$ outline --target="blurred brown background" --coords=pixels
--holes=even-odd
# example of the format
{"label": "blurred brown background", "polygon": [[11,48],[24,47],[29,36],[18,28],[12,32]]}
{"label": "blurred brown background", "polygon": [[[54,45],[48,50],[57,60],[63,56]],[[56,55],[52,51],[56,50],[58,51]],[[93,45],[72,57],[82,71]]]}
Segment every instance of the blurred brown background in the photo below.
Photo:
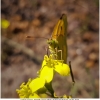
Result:
{"label": "blurred brown background", "polygon": [[[34,78],[37,76],[36,72],[40,69],[43,58],[46,53],[46,52],[45,48],[48,47],[46,40],[46,39],[37,38],[31,39],[26,39],[26,36],[29,35],[36,37],[41,37],[50,38],[52,32],[55,25],[59,19],[62,13],[66,14],[68,18],[68,31],[67,35],[68,51],[68,61],[71,60],[73,72],[75,79],[76,82],[72,92],[73,97],[78,98],[98,98],[99,96],[99,41],[99,0],[1,0],[1,19],[6,19],[10,23],[9,27],[5,29],[3,27],[1,30],[1,97],[4,98],[17,98],[18,96],[15,90],[19,88],[19,87],[22,82],[26,82],[30,78]],[[56,75],[54,79],[53,86],[57,95],[64,95],[62,94],[70,95],[71,91],[72,81],[70,76],[68,77],[64,77],[64,78],[59,75]]]}

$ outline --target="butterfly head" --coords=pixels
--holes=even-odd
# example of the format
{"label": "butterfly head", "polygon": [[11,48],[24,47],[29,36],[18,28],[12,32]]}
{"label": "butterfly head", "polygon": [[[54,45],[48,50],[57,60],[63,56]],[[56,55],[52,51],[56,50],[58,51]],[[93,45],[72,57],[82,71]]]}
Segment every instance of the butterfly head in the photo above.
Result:
{"label": "butterfly head", "polygon": [[54,48],[58,47],[58,41],[53,39],[49,39],[48,41],[47,39],[47,43],[48,43],[50,47]]}

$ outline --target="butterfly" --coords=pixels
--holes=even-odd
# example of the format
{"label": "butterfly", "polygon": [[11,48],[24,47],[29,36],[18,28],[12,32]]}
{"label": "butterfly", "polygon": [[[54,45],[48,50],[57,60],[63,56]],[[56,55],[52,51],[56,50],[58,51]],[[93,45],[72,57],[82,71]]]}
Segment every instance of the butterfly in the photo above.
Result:
{"label": "butterfly", "polygon": [[68,26],[67,21],[67,16],[64,14],[63,13],[59,20],[55,26],[52,34],[51,37],[47,42],[49,45],[49,49],[51,53],[56,55],[57,52],[57,59],[60,60],[64,60],[64,63],[68,62],[67,61],[67,54],[68,56],[67,50],[68,52],[67,47],[66,39],[67,33],[67,24]]}
{"label": "butterfly", "polygon": [[[63,60],[63,63],[66,63],[67,62],[68,50],[66,36],[67,38],[67,29],[68,25],[67,20],[67,16],[64,14],[63,13],[59,20],[55,26],[52,34],[51,37],[47,42],[49,45],[49,49],[52,54],[54,54],[55,57],[56,55],[58,60]],[[73,83],[75,83],[73,73],[71,67],[71,62],[69,62],[70,71]]]}

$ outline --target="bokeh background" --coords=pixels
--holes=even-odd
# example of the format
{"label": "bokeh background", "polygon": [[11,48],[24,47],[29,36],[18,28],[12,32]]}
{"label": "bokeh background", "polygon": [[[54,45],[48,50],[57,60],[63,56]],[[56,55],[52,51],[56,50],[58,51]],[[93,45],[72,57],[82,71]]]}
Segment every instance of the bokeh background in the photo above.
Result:
{"label": "bokeh background", "polygon": [[[67,14],[68,22],[67,41],[66,41],[68,45],[68,61],[71,61],[72,68],[75,80],[75,85],[73,89],[72,86],[72,81],[70,76],[68,77],[62,77],[58,74],[54,77],[53,86],[56,93],[56,94],[60,96],[64,94],[68,95],[72,94],[73,97],[78,98],[98,98],[99,96],[99,41],[99,0],[1,0],[1,17],[2,21],[1,36],[1,97],[4,98],[18,98],[18,94],[16,92],[16,88],[17,90],[22,82],[27,82],[29,78],[34,78],[37,76],[36,72],[40,69],[43,58],[46,53],[46,48],[48,47],[47,40],[51,35],[54,27],[57,22],[62,14],[63,13]],[[36,37],[44,37],[44,38],[40,38],[26,39],[27,34]]]}

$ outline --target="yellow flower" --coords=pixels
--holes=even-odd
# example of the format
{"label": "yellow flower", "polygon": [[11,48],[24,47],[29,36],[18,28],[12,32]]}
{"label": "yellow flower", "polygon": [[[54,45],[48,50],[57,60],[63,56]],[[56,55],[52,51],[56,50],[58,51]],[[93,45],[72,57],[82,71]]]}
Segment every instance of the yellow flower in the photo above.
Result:
{"label": "yellow flower", "polygon": [[26,84],[23,82],[20,87],[21,88],[16,90],[19,95],[20,98],[29,98],[30,95],[33,95],[29,87],[29,85],[32,80],[30,78]]}
{"label": "yellow flower", "polygon": [[63,94],[63,98],[72,98],[72,96],[68,95],[70,96],[64,95]]}
{"label": "yellow flower", "polygon": [[45,80],[41,78],[35,78],[34,81],[33,79],[29,85],[30,90],[31,88],[32,93],[33,93],[40,89],[44,87],[45,83]]}
{"label": "yellow flower", "polygon": [[47,83],[51,82],[53,78],[54,72],[55,71],[59,73],[60,75],[65,76],[69,75],[70,73],[70,69],[68,65],[63,63],[63,60],[57,60],[53,59],[53,55],[50,55],[49,58],[46,54],[44,57],[44,59],[42,65],[42,67],[39,72],[38,72],[40,77],[43,79],[44,78],[46,82]]}
{"label": "yellow flower", "polygon": [[20,98],[41,98],[41,95],[46,93],[46,88],[43,86],[45,85],[45,81],[43,79],[39,78],[34,78],[36,79],[31,80],[33,79],[29,79],[29,80],[26,84],[24,83],[21,84],[20,89],[18,89],[16,90],[19,95]]}
{"label": "yellow flower", "polygon": [[63,60],[55,60],[53,57],[53,55],[50,55],[49,58],[46,54],[44,57],[44,59],[42,65],[42,67],[39,72],[39,76],[36,78],[32,80],[33,79],[29,79],[29,81],[25,84],[26,83],[21,83],[23,84],[19,87],[21,88],[16,90],[19,95],[20,98],[40,98],[41,96],[43,97],[47,97],[46,91],[48,90],[51,94],[52,97],[54,97],[54,91],[52,87],[52,82],[54,74],[55,71],[59,73],[60,75],[65,76],[69,75],[70,73],[70,69],[68,65],[63,63]]}
{"label": "yellow flower", "polygon": [[72,96],[68,96],[64,94],[63,96],[57,96],[54,92],[54,97],[57,98],[72,98]]}
{"label": "yellow flower", "polygon": [[7,20],[3,19],[1,21],[1,27],[5,29],[9,27],[8,26],[10,25],[10,22]]}
{"label": "yellow flower", "polygon": [[52,87],[52,82],[54,74],[55,71],[59,73],[60,75],[65,76],[69,75],[70,73],[70,69],[68,65],[63,63],[63,60],[56,60],[52,57],[54,57],[52,54],[48,57],[46,54],[44,57],[43,64],[42,62],[42,67],[39,71],[38,73],[40,78],[44,79],[45,81],[45,86],[49,92],[50,92],[53,97],[54,97],[54,91]]}

